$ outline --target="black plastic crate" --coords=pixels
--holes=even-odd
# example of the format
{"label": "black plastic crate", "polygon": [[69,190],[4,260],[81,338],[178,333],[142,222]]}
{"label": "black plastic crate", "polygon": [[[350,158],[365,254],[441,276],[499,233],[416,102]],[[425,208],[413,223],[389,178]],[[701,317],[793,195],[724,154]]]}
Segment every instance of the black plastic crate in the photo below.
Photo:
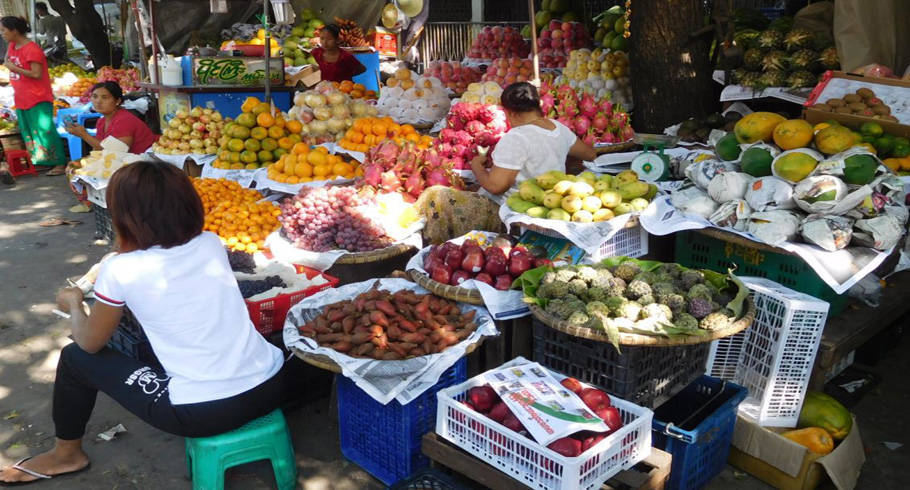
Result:
{"label": "black plastic crate", "polygon": [[135,338],[141,341],[148,341],[147,337],[141,325],[128,307],[124,307],[123,312],[118,328],[125,331]]}
{"label": "black plastic crate", "polygon": [[551,369],[599,387],[613,395],[644,407],[656,408],[697,379],[704,371],[709,352],[709,343],[668,347],[652,346],[620,346],[620,353],[609,343],[594,341],[567,334],[549,327],[535,319],[533,323],[533,359]]}
{"label": "black plastic crate", "polygon": [[420,471],[409,477],[396,483],[390,487],[390,490],[465,490],[468,488],[455,482],[451,477],[435,469],[429,468]]}
{"label": "black plastic crate", "polygon": [[109,341],[107,346],[129,357],[146,363],[153,368],[162,368],[155,354],[148,339],[141,340],[132,335],[122,328],[118,327]]}
{"label": "black plastic crate", "polygon": [[96,238],[103,238],[113,242],[115,236],[112,223],[111,215],[109,210],[91,202],[92,209],[95,220],[96,230],[95,232]]}

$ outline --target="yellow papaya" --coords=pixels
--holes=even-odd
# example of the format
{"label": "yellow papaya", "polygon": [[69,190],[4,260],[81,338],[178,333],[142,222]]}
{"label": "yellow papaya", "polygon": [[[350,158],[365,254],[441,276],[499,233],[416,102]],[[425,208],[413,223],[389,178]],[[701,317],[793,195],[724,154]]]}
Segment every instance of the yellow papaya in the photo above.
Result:
{"label": "yellow papaya", "polygon": [[762,141],[771,142],[773,131],[777,125],[787,120],[778,114],[769,112],[755,112],[742,117],[734,126],[734,133],[740,143],[753,143],[761,140]]}
{"label": "yellow papaya", "polygon": [[807,121],[800,119],[788,120],[777,125],[774,129],[772,134],[775,144],[783,150],[788,150],[805,147],[811,143],[814,134],[812,126]]}
{"label": "yellow papaya", "polygon": [[797,424],[798,428],[815,427],[824,429],[836,440],[841,440],[847,436],[851,430],[853,421],[850,413],[845,407],[832,397],[820,392],[811,391],[806,394]]}
{"label": "yellow papaya", "polygon": [[843,151],[853,146],[856,142],[853,132],[842,126],[831,126],[818,132],[815,136],[815,144],[819,151],[827,155],[832,155]]}
{"label": "yellow papaya", "polygon": [[780,434],[784,437],[808,448],[811,452],[823,455],[830,453],[834,448],[834,442],[831,436],[826,430],[816,427],[810,427],[802,429],[790,431]]}

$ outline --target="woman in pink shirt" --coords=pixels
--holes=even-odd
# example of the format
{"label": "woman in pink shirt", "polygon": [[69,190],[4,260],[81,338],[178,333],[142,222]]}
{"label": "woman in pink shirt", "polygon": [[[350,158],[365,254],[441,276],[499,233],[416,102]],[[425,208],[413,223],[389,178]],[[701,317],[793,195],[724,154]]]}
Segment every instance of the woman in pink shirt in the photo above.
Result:
{"label": "woman in pink shirt", "polygon": [[76,124],[67,125],[66,129],[69,133],[79,137],[95,150],[102,150],[101,143],[107,136],[112,136],[127,145],[130,153],[139,154],[146,152],[158,138],[142,121],[127,110],[120,107],[123,101],[123,93],[121,87],[115,82],[108,81],[99,83],[93,86],[91,92],[91,99],[94,110],[102,115],[97,124],[97,132],[95,136],[90,135],[83,126]]}

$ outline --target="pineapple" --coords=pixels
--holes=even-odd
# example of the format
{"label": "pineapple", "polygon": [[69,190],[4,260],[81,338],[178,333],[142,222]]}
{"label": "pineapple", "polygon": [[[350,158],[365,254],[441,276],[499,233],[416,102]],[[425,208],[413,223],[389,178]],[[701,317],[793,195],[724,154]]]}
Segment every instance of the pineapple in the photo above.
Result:
{"label": "pineapple", "polygon": [[732,84],[740,84],[744,77],[748,72],[745,68],[740,68],[730,71],[730,79]]}
{"label": "pineapple", "polygon": [[757,89],[759,88],[759,81],[761,74],[757,72],[746,72],[742,77],[739,83],[746,88]]}
{"label": "pineapple", "polygon": [[788,80],[785,72],[778,70],[774,70],[770,71],[766,71],[759,79],[758,84],[762,87],[782,87],[786,86]]}
{"label": "pineapple", "polygon": [[840,66],[837,50],[835,47],[830,47],[821,52],[819,60],[823,68],[830,70],[834,70],[839,68]]}
{"label": "pineapple", "polygon": [[784,36],[780,32],[772,30],[765,30],[757,37],[757,43],[760,48],[766,50],[772,50],[782,48],[784,41]]}
{"label": "pineapple", "polygon": [[796,28],[789,31],[784,37],[784,43],[787,49],[791,52],[811,46],[814,40],[812,32],[802,28]]}
{"label": "pineapple", "polygon": [[749,70],[756,70],[761,67],[761,63],[763,56],[762,52],[758,49],[753,48],[748,50],[744,53],[743,60],[743,67]]}
{"label": "pineapple", "polygon": [[775,50],[766,54],[763,58],[761,64],[763,71],[785,70],[789,61],[785,52],[779,50]]}
{"label": "pineapple", "polygon": [[801,49],[790,55],[790,67],[794,70],[806,70],[813,71],[818,61],[818,54],[808,49]]}
{"label": "pineapple", "polygon": [[815,86],[817,82],[817,77],[809,71],[803,70],[792,72],[786,81],[787,85],[792,88],[806,88]]}

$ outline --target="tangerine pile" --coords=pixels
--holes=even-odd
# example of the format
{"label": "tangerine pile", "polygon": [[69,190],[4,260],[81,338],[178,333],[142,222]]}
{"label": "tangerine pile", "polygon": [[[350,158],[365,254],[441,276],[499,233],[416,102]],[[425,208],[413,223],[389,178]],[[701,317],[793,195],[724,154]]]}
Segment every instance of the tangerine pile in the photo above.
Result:
{"label": "tangerine pile", "polygon": [[203,229],[217,234],[227,246],[234,250],[254,253],[265,248],[265,238],[280,226],[277,218],[280,214],[280,209],[271,202],[259,202],[263,196],[257,191],[240,186],[237,182],[224,179],[194,178],[193,184],[202,201],[205,213]]}
{"label": "tangerine pile", "polygon": [[427,149],[433,140],[430,136],[418,134],[415,128],[409,124],[399,125],[390,117],[365,117],[354,120],[352,127],[348,129],[344,136],[337,144],[343,148],[353,151],[366,152],[371,148],[386,139],[392,139],[399,143],[406,141],[414,142],[418,148]]}
{"label": "tangerine pile", "polygon": [[363,84],[355,83],[350,80],[345,80],[341,82],[332,82],[335,87],[340,91],[348,95],[354,99],[363,98],[361,99],[372,100],[378,98],[376,92],[372,90],[367,90]]}
{"label": "tangerine pile", "polygon": [[241,107],[242,112],[236,119],[225,126],[217,158],[213,163],[213,167],[223,169],[246,169],[253,170],[273,163],[289,152],[295,144],[301,141],[302,122],[295,120],[286,120],[280,112],[273,116],[270,105],[254,97],[248,97]]}
{"label": "tangerine pile", "polygon": [[330,155],[326,147],[317,147],[311,150],[305,143],[296,143],[290,153],[284,155],[274,164],[268,167],[268,178],[279,183],[296,184],[317,181],[325,181],[343,178],[349,179],[363,175],[363,171],[356,160],[347,161],[340,155]]}

